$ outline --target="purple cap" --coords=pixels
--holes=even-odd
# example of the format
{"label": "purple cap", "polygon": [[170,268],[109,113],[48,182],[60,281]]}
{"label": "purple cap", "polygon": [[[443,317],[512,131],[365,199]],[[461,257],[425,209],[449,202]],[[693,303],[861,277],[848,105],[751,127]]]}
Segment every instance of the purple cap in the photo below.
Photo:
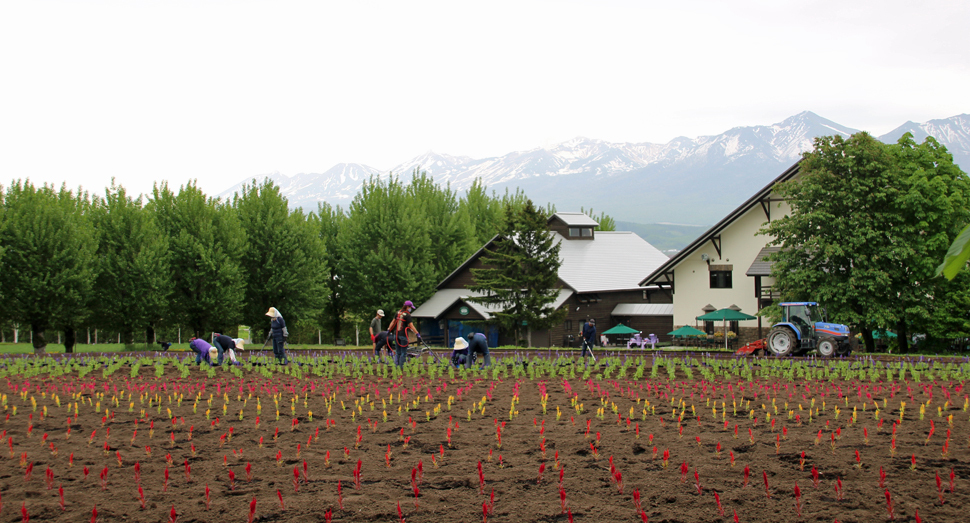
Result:
{"label": "purple cap", "polygon": [[405,300],[404,307],[406,307],[415,308],[413,302],[409,300],[407,300],[406,302]]}

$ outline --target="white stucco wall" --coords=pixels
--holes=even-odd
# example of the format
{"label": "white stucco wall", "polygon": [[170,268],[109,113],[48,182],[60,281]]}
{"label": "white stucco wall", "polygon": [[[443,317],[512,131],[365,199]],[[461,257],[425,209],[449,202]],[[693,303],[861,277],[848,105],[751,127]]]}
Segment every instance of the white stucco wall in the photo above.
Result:
{"label": "white stucco wall", "polygon": [[[757,312],[758,301],[755,295],[755,278],[744,275],[759,252],[768,243],[769,237],[757,234],[767,218],[760,204],[755,205],[721,232],[721,255],[719,256],[712,242],[708,241],[699,247],[674,268],[675,291],[673,298],[675,327],[685,325],[695,325],[695,318],[703,313],[702,308],[709,303],[718,309],[736,305],[745,313],[753,315]],[[711,264],[732,264],[732,289],[710,289],[710,275],[707,262],[701,260],[701,255],[707,253]],[[776,219],[789,213],[791,209],[786,202],[771,202],[771,218]],[[770,286],[773,282],[772,278],[762,277],[762,286]],[[756,320],[741,323],[741,327],[756,327]]]}

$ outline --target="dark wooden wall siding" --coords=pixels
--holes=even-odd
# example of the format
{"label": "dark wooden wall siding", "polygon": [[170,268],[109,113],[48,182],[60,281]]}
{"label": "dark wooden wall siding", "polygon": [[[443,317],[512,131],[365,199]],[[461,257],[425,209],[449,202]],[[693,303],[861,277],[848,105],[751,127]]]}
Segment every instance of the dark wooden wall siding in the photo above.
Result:
{"label": "dark wooden wall siding", "polygon": [[[602,332],[616,325],[618,321],[610,315],[618,303],[673,303],[670,295],[658,290],[646,290],[648,299],[644,299],[644,290],[630,290],[632,291],[598,292],[601,301],[594,303],[581,303],[577,295],[571,296],[563,306],[569,308],[564,322],[550,329],[550,343],[554,346],[565,346],[571,333],[574,337],[574,346],[578,346],[579,335],[583,322],[590,317],[596,319],[597,332]],[[672,331],[673,316],[637,316],[623,319],[625,325],[628,320],[631,328],[643,330],[644,334],[655,333],[663,341],[670,340],[666,333]],[[567,332],[566,323],[571,323],[571,329]]]}
{"label": "dark wooden wall siding", "polygon": [[[486,319],[478,313],[475,309],[467,305],[463,300],[459,300],[443,313],[441,317],[449,320],[468,321],[480,321]],[[468,306],[468,314],[463,316],[459,313],[462,306]]]}
{"label": "dark wooden wall siding", "polygon": [[548,230],[556,232],[562,236],[567,239],[569,238],[568,233],[568,226],[563,221],[556,218],[551,221],[548,225]]}
{"label": "dark wooden wall siding", "polygon": [[474,285],[474,280],[471,269],[481,269],[485,267],[480,258],[476,259],[463,270],[446,283],[442,288],[457,289],[465,289]]}

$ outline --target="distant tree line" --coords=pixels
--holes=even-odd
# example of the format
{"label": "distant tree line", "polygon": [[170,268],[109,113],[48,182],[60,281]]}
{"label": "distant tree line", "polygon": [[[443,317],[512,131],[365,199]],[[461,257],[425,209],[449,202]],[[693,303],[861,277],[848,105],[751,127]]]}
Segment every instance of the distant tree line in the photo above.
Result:
{"label": "distant tree line", "polygon": [[[234,333],[238,325],[251,325],[253,341],[261,341],[269,325],[265,313],[269,306],[277,307],[286,319],[293,341],[312,342],[347,336],[382,308],[390,315],[408,299],[420,304],[435,292],[435,285],[505,227],[508,209],[522,209],[528,200],[522,191],[489,194],[479,181],[460,196],[450,186],[437,184],[425,173],[415,171],[408,183],[395,176],[367,180],[346,211],[323,202],[314,213],[290,209],[279,188],[270,181],[248,183],[232,198],[224,201],[206,195],[193,181],[173,191],[166,183],[156,184],[151,194],[134,197],[114,182],[101,196],[18,180],[0,191],[0,332],[18,329],[22,340],[28,331],[37,352],[46,347],[48,334],[56,335],[70,352],[80,335],[85,342],[90,331],[107,333],[127,344],[221,332]],[[612,219],[601,213],[606,229],[612,229]]]}

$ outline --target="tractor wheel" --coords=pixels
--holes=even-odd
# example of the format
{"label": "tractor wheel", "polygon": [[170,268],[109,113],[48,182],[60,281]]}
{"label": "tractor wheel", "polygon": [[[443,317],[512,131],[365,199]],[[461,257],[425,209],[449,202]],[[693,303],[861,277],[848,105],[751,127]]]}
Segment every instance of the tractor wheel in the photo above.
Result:
{"label": "tractor wheel", "polygon": [[834,356],[838,349],[838,344],[832,337],[822,337],[817,344],[817,352],[819,356],[828,358]]}
{"label": "tractor wheel", "polygon": [[776,327],[770,331],[766,341],[767,348],[774,356],[783,357],[792,354],[798,341],[794,333],[788,327]]}

